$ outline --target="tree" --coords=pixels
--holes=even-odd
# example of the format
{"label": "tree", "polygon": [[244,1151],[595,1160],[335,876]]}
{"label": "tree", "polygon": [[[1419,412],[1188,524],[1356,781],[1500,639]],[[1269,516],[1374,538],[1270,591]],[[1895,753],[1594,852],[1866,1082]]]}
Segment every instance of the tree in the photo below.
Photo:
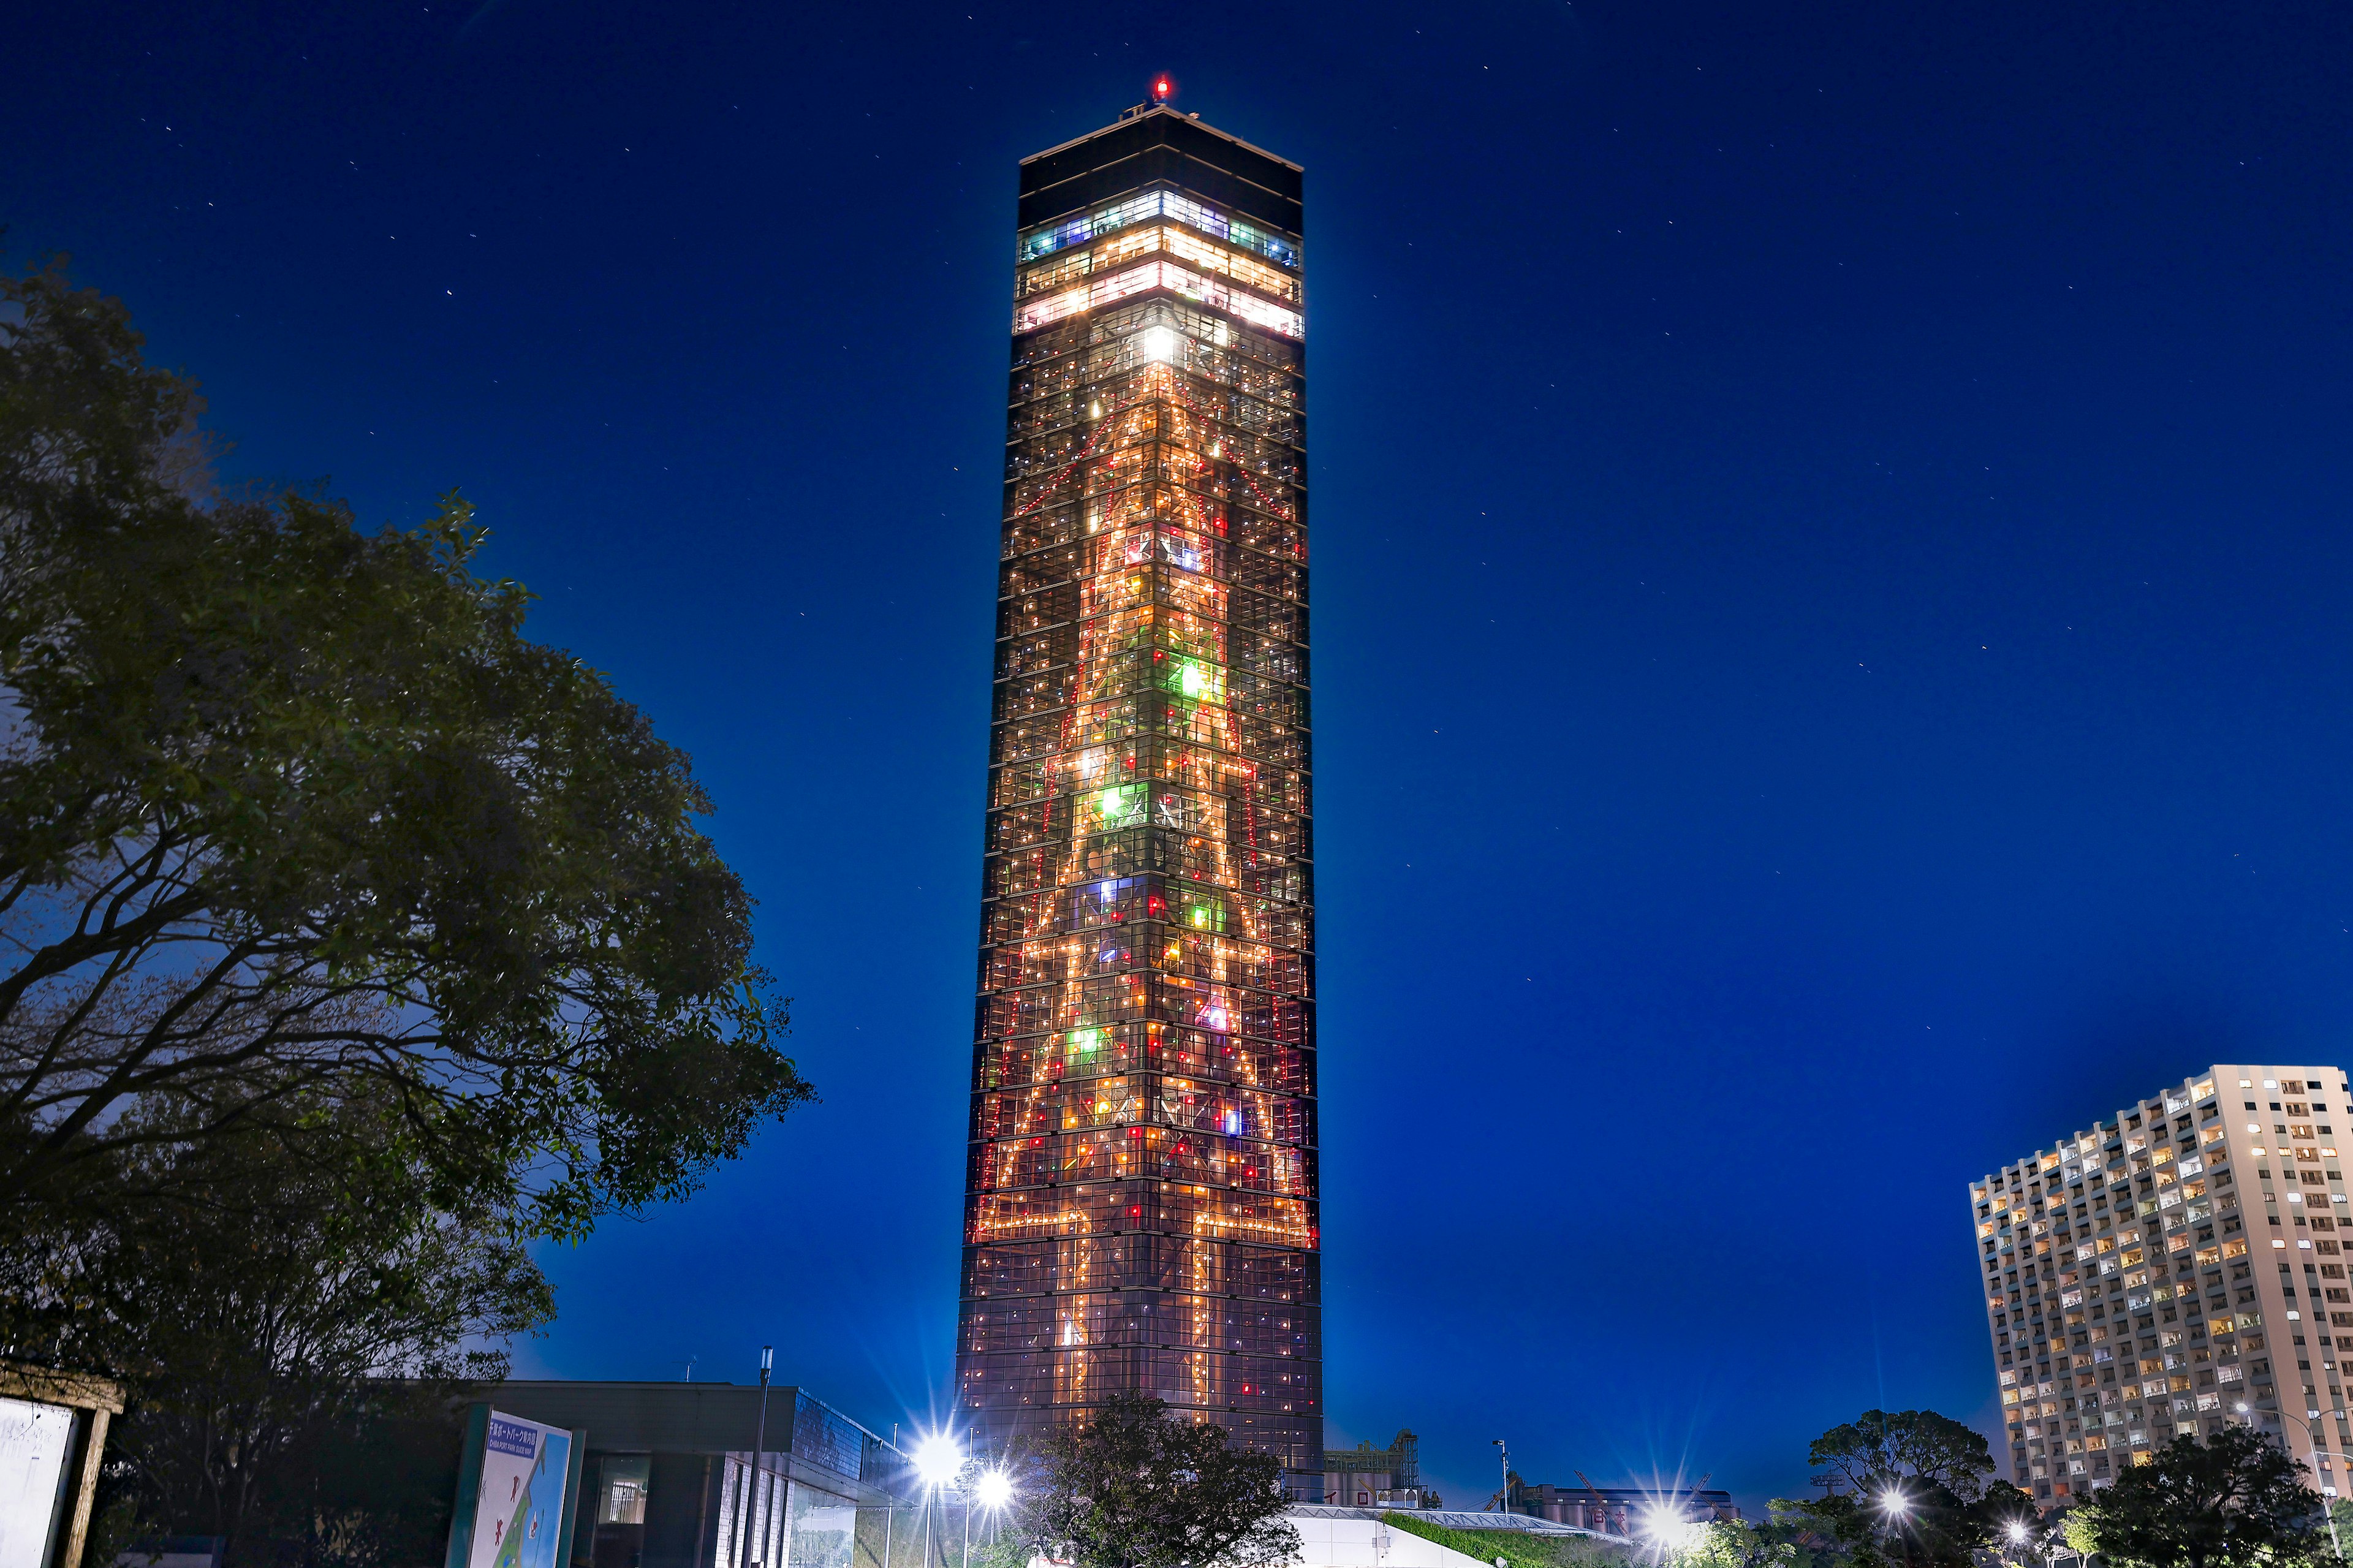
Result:
{"label": "tree", "polygon": [[1782,1531],[1747,1521],[1715,1521],[1697,1531],[1692,1542],[1678,1554],[1679,1568],[1795,1568],[1800,1560],[1799,1546]]}
{"label": "tree", "polygon": [[1037,1552],[1085,1568],[1176,1568],[1219,1563],[1238,1568],[1292,1561],[1300,1550],[1297,1531],[1282,1519],[1281,1463],[1273,1456],[1236,1448],[1222,1426],[1171,1415],[1157,1398],[1124,1394],[1086,1420],[1042,1439],[1034,1451],[1028,1496],[1017,1522],[1017,1535]]}
{"label": "tree", "polygon": [[2072,1517],[2087,1528],[2098,1552],[2117,1563],[2146,1568],[2243,1568],[2307,1560],[2325,1548],[2321,1499],[2305,1485],[2297,1468],[2271,1441],[2249,1428],[2228,1425],[2201,1442],[2184,1436],[2151,1454],[2149,1463],[2126,1466],[2113,1484],[2094,1493]]}
{"label": "tree", "polygon": [[[265,1134],[143,1145],[141,1164],[174,1163],[173,1205],[130,1208],[100,1241],[114,1253],[84,1271],[91,1283],[77,1318],[129,1376],[136,1394],[111,1447],[147,1531],[269,1540],[319,1562],[321,1539],[357,1501],[320,1464],[387,1418],[429,1418],[452,1386],[505,1375],[504,1342],[553,1316],[552,1292],[504,1216],[491,1211],[443,1211],[431,1199],[432,1174],[412,1156],[396,1108],[379,1101],[328,1101],[307,1090],[286,1104],[336,1126],[337,1164],[291,1152]],[[142,1131],[165,1131],[175,1109],[141,1109]],[[363,1534],[378,1540],[391,1533],[376,1507]]]}
{"label": "tree", "polygon": [[1822,1434],[1810,1447],[1808,1463],[1845,1482],[1850,1491],[1875,1495],[1891,1488],[1908,1489],[1914,1485],[1942,1488],[1966,1499],[1977,1497],[1995,1468],[1984,1437],[1965,1426],[1933,1411],[1871,1412]]}
{"label": "tree", "polygon": [[[785,1021],[751,956],[750,899],[694,822],[711,805],[679,753],[596,670],[522,636],[526,590],[473,574],[483,532],[453,493],[426,526],[362,533],[346,506],[302,493],[237,501],[206,493],[194,387],[145,363],[121,304],[71,287],[55,268],[1,283],[0,434],[0,1254],[28,1238],[106,1231],[122,1200],[200,1208],[227,1175],[206,1160],[147,1159],[159,1147],[343,1168],[348,1125],[318,1107],[362,1103],[395,1119],[399,1161],[443,1215],[493,1214],[522,1234],[577,1239],[604,1214],[682,1194],[764,1122],[812,1097],[780,1045]],[[38,1294],[7,1300],[0,1340],[21,1356],[59,1341],[71,1302]]]}
{"label": "tree", "polygon": [[1985,1438],[1965,1426],[1932,1411],[1872,1412],[1822,1434],[1810,1447],[1809,1463],[1827,1471],[1825,1497],[1799,1501],[1776,1500],[1775,1511],[1809,1525],[1862,1567],[1899,1562],[1908,1568],[1960,1568],[2010,1520],[2033,1514],[2031,1500],[2008,1482],[1988,1482],[1994,1467]]}

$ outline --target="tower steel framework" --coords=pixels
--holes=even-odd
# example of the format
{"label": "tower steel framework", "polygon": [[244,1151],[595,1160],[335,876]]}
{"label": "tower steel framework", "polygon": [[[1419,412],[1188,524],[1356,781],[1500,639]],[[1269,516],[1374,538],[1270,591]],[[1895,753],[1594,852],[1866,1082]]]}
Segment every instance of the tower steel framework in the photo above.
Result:
{"label": "tower steel framework", "polygon": [[1156,103],[1022,163],[958,1358],[959,1397],[984,1438],[998,1442],[1079,1417],[1121,1392],[1145,1392],[1281,1457],[1300,1490],[1320,1498],[1322,1459],[1300,168]]}

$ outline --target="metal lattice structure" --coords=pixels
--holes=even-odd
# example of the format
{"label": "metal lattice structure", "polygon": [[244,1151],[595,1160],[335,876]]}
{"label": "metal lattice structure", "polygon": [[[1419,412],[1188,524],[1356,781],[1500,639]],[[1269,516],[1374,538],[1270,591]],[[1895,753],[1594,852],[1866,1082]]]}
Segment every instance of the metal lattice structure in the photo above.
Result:
{"label": "metal lattice structure", "polygon": [[1147,1392],[1282,1457],[1303,1492],[1322,1496],[1300,168],[1156,105],[1023,163],[958,1362],[959,1397],[985,1439],[997,1442],[1073,1419],[1121,1392]]}

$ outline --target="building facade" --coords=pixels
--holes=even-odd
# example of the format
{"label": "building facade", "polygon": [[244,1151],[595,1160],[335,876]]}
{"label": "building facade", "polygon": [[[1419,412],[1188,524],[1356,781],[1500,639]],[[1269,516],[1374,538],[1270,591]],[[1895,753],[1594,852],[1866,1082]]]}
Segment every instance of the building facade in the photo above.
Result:
{"label": "building facade", "polygon": [[586,1452],[569,1568],[934,1568],[922,1549],[922,1489],[911,1467],[895,1447],[797,1387],[770,1388],[728,1384],[511,1380],[489,1385],[480,1396],[496,1411],[576,1431]]}
{"label": "building facade", "polygon": [[986,1444],[1080,1417],[1124,1391],[1149,1394],[1282,1458],[1296,1495],[1322,1499],[1301,169],[1157,102],[1020,164],[1009,405],[957,1370],[967,1421]]}
{"label": "building facade", "polygon": [[1520,1482],[1514,1478],[1511,1498],[1512,1511],[1600,1533],[1641,1540],[1654,1532],[1662,1516],[1684,1523],[1738,1522],[1741,1513],[1726,1490],[1682,1488],[1648,1489]]}
{"label": "building facade", "polygon": [[2328,1496],[2344,1490],[2353,1440],[2338,1364],[2353,1352],[2353,1293],[2346,1275],[2349,1213],[2337,1126],[2353,1139],[2353,1089],[2341,1068],[2219,1064],[1972,1184],[1969,1190],[2012,1478],[2042,1502],[2077,1500],[2179,1435],[2205,1436],[2233,1421],[2274,1435]]}

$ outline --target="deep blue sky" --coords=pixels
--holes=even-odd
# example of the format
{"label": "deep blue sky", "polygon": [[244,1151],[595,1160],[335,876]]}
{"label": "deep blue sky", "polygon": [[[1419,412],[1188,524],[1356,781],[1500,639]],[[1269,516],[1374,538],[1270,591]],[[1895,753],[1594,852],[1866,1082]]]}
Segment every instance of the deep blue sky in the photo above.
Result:
{"label": "deep blue sky", "polygon": [[2353,26],[2335,5],[1720,5],[1664,1],[792,6],[343,0],[334,4],[23,6],[0,53],[0,214],[11,258],[63,247],[205,385],[236,477],[332,478],[368,520],[414,521],[459,485],[495,531],[490,563],[540,591],[535,633],[579,650],[695,756],[825,1102],[773,1131],[696,1200],[550,1257],[563,1318],[520,1362],[561,1376],[746,1378],[765,1339],[786,1374],[881,1427],[929,1410],[948,1382],[970,1016],[1015,159],[1107,121],[1166,68],[1187,110],[1307,165],[1329,1405],[1335,1443],[1414,1426],[1449,1500],[1476,1504],[1501,1434],[1534,1479],[1707,1472],[1750,1501],[1802,1489],[1809,1437],[1883,1400],[1985,1420],[1991,1390],[1962,1184],[2137,1094],[2215,1059],[2341,1062],[2353,1002],[2353,542],[2348,542]]}

